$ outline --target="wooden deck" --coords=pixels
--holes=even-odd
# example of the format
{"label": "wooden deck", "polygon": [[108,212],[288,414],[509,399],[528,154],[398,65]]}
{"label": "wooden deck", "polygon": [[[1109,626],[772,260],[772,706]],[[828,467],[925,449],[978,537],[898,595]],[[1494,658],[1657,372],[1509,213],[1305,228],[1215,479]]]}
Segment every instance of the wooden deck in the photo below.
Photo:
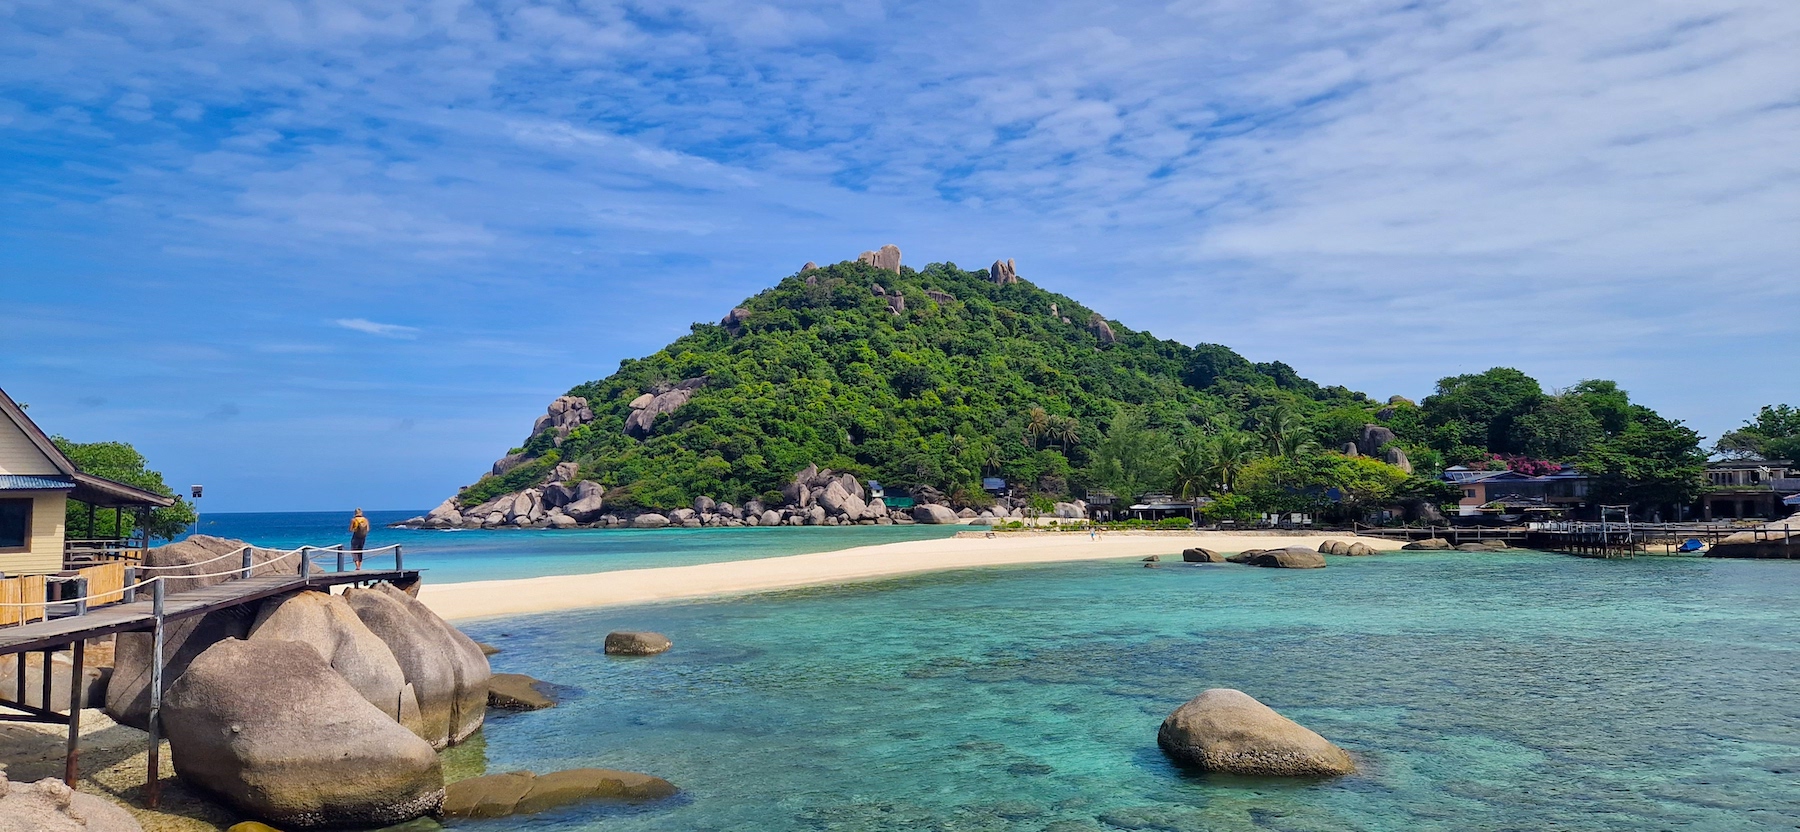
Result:
{"label": "wooden deck", "polygon": [[[297,575],[270,575],[228,581],[207,587],[169,594],[164,601],[164,620],[175,620],[240,605],[272,596],[307,589],[325,589],[339,585],[378,582],[408,583],[419,579],[417,570],[366,570],[360,571],[317,573],[304,577]],[[121,632],[146,631],[153,628],[155,619],[152,600],[141,600],[136,602],[99,607],[83,615],[39,621],[21,626],[0,628],[0,656],[57,647]]]}

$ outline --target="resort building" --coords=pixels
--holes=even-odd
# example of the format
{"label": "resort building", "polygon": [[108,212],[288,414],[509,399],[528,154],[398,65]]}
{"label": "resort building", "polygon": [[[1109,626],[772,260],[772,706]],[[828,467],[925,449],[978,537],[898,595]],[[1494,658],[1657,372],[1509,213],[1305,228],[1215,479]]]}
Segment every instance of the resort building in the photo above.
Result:
{"label": "resort building", "polygon": [[1588,503],[1589,477],[1568,465],[1551,474],[1534,476],[1508,470],[1478,471],[1454,465],[1444,471],[1442,478],[1461,487],[1462,494],[1458,501],[1458,514],[1465,517],[1484,515],[1537,515],[1539,519],[1566,514],[1584,507]]}
{"label": "resort building", "polygon": [[1784,500],[1800,493],[1800,472],[1790,460],[1736,460],[1710,463],[1706,467],[1707,486],[1697,501],[1696,513],[1705,521],[1728,519],[1774,519],[1787,516],[1794,508]]}
{"label": "resort building", "polygon": [[91,530],[106,527],[106,517],[97,512],[109,509],[116,529],[122,529],[121,511],[146,512],[153,508],[173,505],[175,499],[81,472],[7,394],[0,389],[0,577],[58,573],[99,557],[116,556],[128,548],[147,546],[147,539],[126,540],[117,531],[111,539],[66,540],[66,515],[70,500],[85,505]]}

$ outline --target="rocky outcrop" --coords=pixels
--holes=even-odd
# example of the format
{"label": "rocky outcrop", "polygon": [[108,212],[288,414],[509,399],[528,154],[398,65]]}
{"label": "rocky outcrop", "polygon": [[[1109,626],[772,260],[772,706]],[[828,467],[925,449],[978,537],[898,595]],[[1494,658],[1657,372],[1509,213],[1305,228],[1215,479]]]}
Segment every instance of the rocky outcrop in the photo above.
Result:
{"label": "rocky outcrop", "polygon": [[125,810],[99,797],[76,792],[59,780],[48,778],[32,783],[13,783],[0,769],[0,832],[143,832],[140,824]]}
{"label": "rocky outcrop", "polygon": [[1442,538],[1430,538],[1411,542],[1400,547],[1404,550],[1413,551],[1440,551],[1449,550],[1453,548],[1449,541]]}
{"label": "rocky outcrop", "polygon": [[532,428],[533,437],[548,430],[554,432],[553,444],[560,447],[575,428],[590,423],[594,420],[594,415],[586,398],[575,396],[563,396],[554,400],[549,406],[545,415],[539,417]]}
{"label": "rocky outcrop", "polygon": [[1360,450],[1355,442],[1347,442],[1340,449],[1343,455],[1349,457],[1356,457],[1361,456]]}
{"label": "rocky outcrop", "polygon": [[348,588],[343,597],[360,620],[384,642],[401,668],[419,703],[421,737],[439,749],[462,741],[481,726],[486,711],[488,677],[492,674],[485,654],[475,642],[444,621],[411,596],[385,583],[371,588]]}
{"label": "rocky outcrop", "polygon": [[949,305],[956,298],[949,293],[934,289],[929,289],[924,292],[931,300],[941,306]]}
{"label": "rocky outcrop", "polygon": [[524,674],[496,673],[490,677],[488,685],[488,707],[502,710],[525,711],[547,709],[557,704],[555,698],[544,690],[545,684]]}
{"label": "rocky outcrop", "polygon": [[1381,458],[1385,463],[1398,468],[1408,474],[1413,473],[1413,467],[1404,450],[1397,446],[1389,446]]}
{"label": "rocky outcrop", "polygon": [[372,706],[414,733],[423,736],[424,728],[416,695],[388,645],[368,627],[342,597],[323,592],[304,591],[264,602],[249,633],[249,641],[276,640],[303,643],[316,650],[324,662]]}
{"label": "rocky outcrop", "polygon": [[1003,286],[1017,283],[1019,279],[1017,275],[1014,260],[1009,258],[1003,261],[997,260],[990,266],[989,273],[990,279],[997,285]]}
{"label": "rocky outcrop", "polygon": [[1258,556],[1263,554],[1269,550],[1257,549],[1250,549],[1226,557],[1226,562],[1238,564],[1248,564]]}
{"label": "rocky outcrop", "polygon": [[876,251],[866,251],[861,253],[858,258],[859,262],[872,265],[879,269],[899,273],[901,265],[901,250],[896,246],[890,244],[883,246]]}
{"label": "rocky outcrop", "polygon": [[1090,318],[1088,325],[1091,332],[1101,341],[1109,344],[1117,342],[1117,337],[1107,320],[1095,312]]}
{"label": "rocky outcrop", "polygon": [[1381,458],[1387,445],[1395,441],[1396,436],[1392,430],[1384,426],[1372,424],[1365,424],[1356,442],[1358,448],[1362,455]]}
{"label": "rocky outcrop", "polygon": [[1260,567],[1298,569],[1324,568],[1326,564],[1324,557],[1318,552],[1302,547],[1289,548],[1263,551],[1246,561],[1251,565]]}
{"label": "rocky outcrop", "polygon": [[655,513],[646,513],[633,518],[630,523],[631,528],[642,529],[650,529],[665,528],[671,524],[670,517]]}
{"label": "rocky outcrop", "polygon": [[1343,556],[1365,556],[1377,554],[1377,551],[1362,541],[1349,541],[1329,540],[1321,543],[1318,548],[1318,553]]}
{"label": "rocky outcrop", "polygon": [[897,315],[904,314],[906,308],[904,296],[897,291],[887,297],[887,303],[890,313]]}
{"label": "rocky outcrop", "polygon": [[434,748],[368,703],[307,644],[272,639],[249,642],[231,639],[214,644],[193,662],[168,690],[162,716],[176,772],[184,781],[213,794],[240,811],[286,828],[378,827],[407,821],[436,811],[444,798],[443,779]]}
{"label": "rocky outcrop", "polygon": [[1219,553],[1212,550],[1200,547],[1194,547],[1183,550],[1182,555],[1183,562],[1194,563],[1226,563],[1225,557]]}
{"label": "rocky outcrop", "polygon": [[647,436],[658,416],[671,413],[687,403],[698,389],[704,386],[705,378],[686,379],[675,386],[651,392],[647,401],[642,394],[630,403],[631,413],[627,416],[624,427],[625,434],[638,438]]}
{"label": "rocky outcrop", "polygon": [[1242,691],[1218,688],[1207,690],[1179,707],[1164,720],[1158,732],[1158,746],[1174,761],[1206,771],[1258,776],[1333,776],[1354,773],[1355,765],[1349,754],[1311,730],[1297,724]]}
{"label": "rocky outcrop", "polygon": [[573,769],[540,776],[527,771],[482,776],[450,784],[443,806],[443,815],[448,818],[465,819],[501,818],[519,814],[532,814],[567,805],[593,800],[628,802],[644,802],[664,799],[677,793],[678,789],[666,780],[639,773],[598,769]]}
{"label": "rocky outcrop", "polygon": [[644,656],[660,654],[672,648],[672,641],[666,636],[659,633],[643,631],[615,631],[608,633],[604,641],[604,653],[611,655]]}
{"label": "rocky outcrop", "polygon": [[598,483],[591,481],[583,481],[575,485],[573,501],[562,507],[564,514],[582,523],[593,522],[602,513],[604,505],[603,494],[604,490]]}
{"label": "rocky outcrop", "polygon": [[744,323],[750,316],[749,310],[741,307],[737,307],[730,310],[728,314],[721,319],[721,324],[731,335],[735,336],[741,333]]}
{"label": "rocky outcrop", "polygon": [[819,268],[813,261],[808,261],[800,269],[799,273],[803,275]]}
{"label": "rocky outcrop", "polygon": [[[246,544],[242,541],[196,534],[183,541],[149,549],[144,556],[144,566],[156,568],[148,574],[165,576],[168,594],[211,586],[230,579],[232,575],[191,576],[228,571],[241,566],[241,558],[233,555]],[[116,721],[142,730],[148,727],[151,633],[122,633],[115,637],[114,671],[106,691],[106,711]],[[242,609],[227,609],[195,617],[173,620],[165,626],[164,659],[164,680],[177,679],[194,658],[214,643],[226,638],[246,638],[253,619]],[[277,560],[283,553],[274,550],[252,549],[252,576],[297,572],[298,564],[293,556]]]}

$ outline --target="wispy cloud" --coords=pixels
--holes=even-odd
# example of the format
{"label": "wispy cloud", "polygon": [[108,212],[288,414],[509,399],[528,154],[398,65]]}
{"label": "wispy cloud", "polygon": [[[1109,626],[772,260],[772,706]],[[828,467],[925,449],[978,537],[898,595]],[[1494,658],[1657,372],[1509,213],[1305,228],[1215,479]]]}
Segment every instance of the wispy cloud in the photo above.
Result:
{"label": "wispy cloud", "polygon": [[342,328],[387,338],[411,340],[417,338],[421,330],[414,327],[396,324],[376,322],[361,318],[352,318],[348,319],[338,319],[333,322]]}
{"label": "wispy cloud", "polygon": [[[486,3],[190,0],[182,3],[0,2],[0,209],[18,220],[0,229],[6,271],[42,279],[0,283],[0,367],[68,396],[157,378],[172,398],[203,389],[265,415],[291,377],[369,382],[357,401],[392,422],[414,411],[419,379],[506,378],[504,402],[465,395],[440,403],[432,425],[460,419],[469,471],[512,443],[544,399],[659,345],[793,269],[895,241],[911,264],[1017,257],[1022,273],[1164,337],[1221,342],[1375,394],[1423,394],[1438,375],[1511,363],[1561,385],[1583,376],[1616,376],[1642,398],[1715,434],[1789,391],[1736,352],[1749,339],[1769,366],[1800,360],[1800,338],[1775,315],[1742,315],[1746,297],[1765,310],[1799,305],[1800,182],[1790,138],[1800,133],[1800,4],[1778,0],[1640,0],[1623,16],[1614,0],[1144,0],[903,4],[703,0]],[[427,350],[281,349],[321,322],[392,340],[453,331],[462,337]],[[55,320],[106,320],[111,327],[54,355],[26,335]],[[157,349],[108,334],[155,321]],[[411,326],[341,316],[404,307]],[[1733,338],[1671,337],[1715,331],[1730,320]],[[535,358],[478,344],[527,344]],[[1500,326],[1505,340],[1470,336]]]}

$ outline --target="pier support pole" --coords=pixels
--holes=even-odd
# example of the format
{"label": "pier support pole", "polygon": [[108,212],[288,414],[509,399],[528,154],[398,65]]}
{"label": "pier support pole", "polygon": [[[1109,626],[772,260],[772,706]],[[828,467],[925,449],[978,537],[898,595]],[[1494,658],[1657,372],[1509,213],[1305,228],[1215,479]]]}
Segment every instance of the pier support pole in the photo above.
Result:
{"label": "pier support pole", "polygon": [[85,652],[85,640],[76,640],[72,647],[72,666],[70,680],[68,724],[64,783],[72,789],[76,787],[79,779],[79,745],[81,712],[85,704],[83,680]]}
{"label": "pier support pole", "polygon": [[164,627],[165,581],[158,579],[152,585],[154,623],[153,628],[151,666],[151,681],[149,690],[148,749],[146,799],[146,808],[157,809],[160,804],[160,712],[163,684],[164,656]]}

